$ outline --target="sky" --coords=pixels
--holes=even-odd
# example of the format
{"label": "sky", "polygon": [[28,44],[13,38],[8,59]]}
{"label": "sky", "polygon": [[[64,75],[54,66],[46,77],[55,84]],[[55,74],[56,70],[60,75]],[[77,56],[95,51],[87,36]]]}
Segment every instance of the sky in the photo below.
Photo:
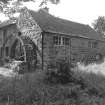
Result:
{"label": "sky", "polygon": [[91,25],[94,21],[95,20],[99,17],[97,16],[105,16],[105,0],[61,0],[61,3],[57,6],[52,5],[50,11],[52,14],[56,14],[55,15],[63,18],[66,19],[77,22],[85,24],[87,24]]}
{"label": "sky", "polygon": [[[91,25],[94,21],[95,20],[99,17],[97,16],[105,16],[105,0],[61,0],[59,4],[58,5],[54,5],[50,3],[48,3],[48,7],[50,8],[49,11],[51,14],[56,16],[57,17],[58,17],[72,21],[80,23],[87,24],[91,26]],[[24,3],[25,7],[26,6],[30,9],[37,10],[38,8],[39,2],[34,3],[30,2],[28,3]],[[4,20],[5,19],[3,15],[1,13],[0,15],[0,20]],[[41,0],[37,0],[39,1]]]}

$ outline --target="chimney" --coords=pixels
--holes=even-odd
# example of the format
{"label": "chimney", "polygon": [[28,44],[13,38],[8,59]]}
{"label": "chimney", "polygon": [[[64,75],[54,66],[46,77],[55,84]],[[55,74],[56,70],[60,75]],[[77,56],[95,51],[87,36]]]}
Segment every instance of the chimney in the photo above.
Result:
{"label": "chimney", "polygon": [[41,9],[43,10],[48,13],[49,13],[49,8],[48,7],[45,7]]}

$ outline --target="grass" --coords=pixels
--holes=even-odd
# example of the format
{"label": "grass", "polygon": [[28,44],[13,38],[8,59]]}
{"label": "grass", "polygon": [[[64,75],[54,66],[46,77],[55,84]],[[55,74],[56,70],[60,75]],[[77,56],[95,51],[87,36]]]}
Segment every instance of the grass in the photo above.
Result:
{"label": "grass", "polygon": [[8,101],[8,96],[11,103],[11,105],[15,105],[14,104],[15,101],[16,105],[43,105],[48,105],[53,103],[55,105],[60,105],[65,103],[67,105],[104,105],[105,103],[105,78],[103,75],[99,74],[99,75],[92,72],[87,72],[79,70],[73,70],[73,72],[72,76],[73,80],[67,84],[61,85],[63,84],[50,84],[45,82],[46,72],[47,71],[38,71],[31,73],[24,74],[23,76],[19,77],[20,76],[9,78],[5,78],[1,81],[0,82],[0,102],[3,103],[7,103]]}
{"label": "grass", "polygon": [[[92,73],[83,73],[79,72],[81,73],[77,72],[78,74],[79,75],[82,77],[85,82],[85,83],[87,86],[88,91],[90,91],[90,94],[93,95],[92,93],[92,89],[94,91],[93,94],[96,90],[96,94],[97,96],[105,98],[105,77],[102,75],[100,75]],[[82,75],[83,76],[81,76],[81,75]]]}

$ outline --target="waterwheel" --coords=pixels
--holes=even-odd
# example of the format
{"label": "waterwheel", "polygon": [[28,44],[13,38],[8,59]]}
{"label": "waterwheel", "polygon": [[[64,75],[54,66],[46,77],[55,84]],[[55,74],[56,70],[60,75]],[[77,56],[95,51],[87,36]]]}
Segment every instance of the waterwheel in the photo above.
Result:
{"label": "waterwheel", "polygon": [[33,41],[28,37],[24,36],[21,37],[16,39],[13,44],[12,43],[11,50],[10,57],[13,59],[25,62],[26,64],[27,66],[28,64],[28,70],[32,70],[35,69],[37,62],[37,53],[36,49],[37,51],[36,47],[37,48]]}

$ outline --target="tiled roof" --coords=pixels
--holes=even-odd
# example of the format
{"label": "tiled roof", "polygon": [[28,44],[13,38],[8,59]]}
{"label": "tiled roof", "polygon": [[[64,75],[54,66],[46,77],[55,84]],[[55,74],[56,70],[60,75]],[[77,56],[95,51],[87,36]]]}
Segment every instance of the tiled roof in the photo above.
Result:
{"label": "tiled roof", "polygon": [[101,35],[96,32],[88,25],[86,25],[70,21],[58,18],[59,17],[53,17],[55,16],[51,15],[43,10],[39,10],[38,12],[32,11],[30,11],[30,12],[32,16],[38,24],[42,29],[42,30],[47,32],[51,32],[54,31],[52,32],[63,33],[69,35],[71,35],[83,37],[93,39],[105,41],[105,40],[102,36],[101,38]]}
{"label": "tiled roof", "polygon": [[[29,11],[34,19],[41,28],[43,31],[48,32],[61,33],[73,36],[83,37],[86,38],[98,40],[105,41],[105,38],[101,35],[93,30],[89,25],[86,25],[70,21],[66,20],[56,17],[55,17],[52,15],[51,15],[43,10],[39,10],[38,12],[32,11],[31,10]],[[1,28],[8,25],[12,24],[16,24],[15,23],[14,21],[7,20],[9,21],[4,22],[0,24],[0,28]]]}

